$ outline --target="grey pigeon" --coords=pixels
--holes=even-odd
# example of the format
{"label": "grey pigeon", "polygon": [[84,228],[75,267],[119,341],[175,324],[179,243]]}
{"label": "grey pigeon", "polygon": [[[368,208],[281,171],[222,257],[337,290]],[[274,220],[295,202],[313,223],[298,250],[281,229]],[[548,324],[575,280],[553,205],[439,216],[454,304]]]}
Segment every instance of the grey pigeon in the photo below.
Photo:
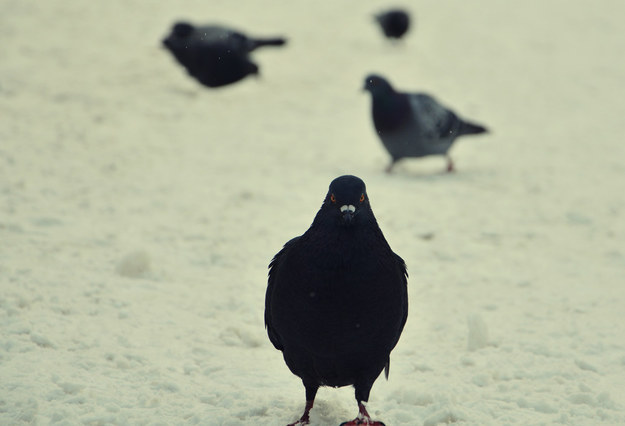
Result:
{"label": "grey pigeon", "polygon": [[309,415],[319,386],[339,387],[353,384],[359,409],[358,417],[345,425],[363,424],[380,426],[384,424],[371,419],[365,407],[372,385],[383,370],[388,379],[390,353],[397,343],[406,321],[408,309],[406,265],[403,260],[392,251],[377,223],[370,205],[364,182],[355,176],[345,175],[332,181],[322,205],[309,229],[302,235],[289,241],[271,261],[265,303],[265,323],[270,340],[277,349],[283,352],[284,359],[291,372],[300,377],[305,388],[306,402],[304,414],[293,425],[309,424]]}
{"label": "grey pigeon", "polygon": [[400,39],[406,34],[410,27],[410,16],[405,10],[399,9],[392,9],[375,15],[376,20],[380,26],[385,36],[390,39]]}
{"label": "grey pigeon", "polygon": [[169,35],[163,40],[163,44],[180,64],[186,69],[188,73],[202,84],[211,88],[224,86],[238,81],[249,75],[259,74],[259,67],[249,58],[249,53],[261,46],[279,46],[285,44],[285,39],[281,38],[257,39],[249,37],[239,31],[216,25],[209,25],[196,27],[187,22],[177,22],[173,27]]}
{"label": "grey pigeon", "polygon": [[391,156],[391,162],[385,171],[390,172],[397,161],[407,157],[422,157],[432,155],[445,155],[447,159],[447,172],[454,171],[454,164],[448,152],[457,137],[467,135],[484,133],[488,130],[481,125],[465,121],[458,117],[455,113],[439,103],[433,97],[422,93],[412,94],[395,91],[386,79],[378,75],[369,75],[365,80],[365,89],[372,94],[372,116],[375,129],[384,146]]}

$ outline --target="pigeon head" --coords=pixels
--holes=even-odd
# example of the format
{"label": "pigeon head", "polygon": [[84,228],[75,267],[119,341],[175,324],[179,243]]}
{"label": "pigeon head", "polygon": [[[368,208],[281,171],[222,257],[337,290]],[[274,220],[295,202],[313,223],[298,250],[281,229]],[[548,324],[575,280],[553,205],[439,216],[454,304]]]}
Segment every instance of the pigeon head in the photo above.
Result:
{"label": "pigeon head", "polygon": [[187,22],[178,22],[174,24],[172,31],[173,35],[180,38],[185,38],[190,36],[194,31],[194,26],[191,24]]}
{"label": "pigeon head", "polygon": [[406,11],[398,9],[395,9],[376,15],[375,18],[382,28],[385,35],[390,38],[400,39],[408,30],[410,25],[410,17]]}
{"label": "pigeon head", "polygon": [[345,226],[351,226],[360,222],[372,216],[369,200],[366,191],[365,183],[358,177],[350,175],[345,175],[337,178],[332,181],[318,217]]}
{"label": "pigeon head", "polygon": [[187,47],[187,42],[190,36],[194,33],[195,29],[190,23],[184,22],[176,22],[173,27],[170,34],[162,41],[163,45],[171,51],[178,50],[182,49]]}
{"label": "pigeon head", "polygon": [[364,90],[369,91],[373,96],[380,95],[384,95],[389,94],[394,92],[393,88],[387,80],[379,75],[372,74],[367,76],[365,80]]}

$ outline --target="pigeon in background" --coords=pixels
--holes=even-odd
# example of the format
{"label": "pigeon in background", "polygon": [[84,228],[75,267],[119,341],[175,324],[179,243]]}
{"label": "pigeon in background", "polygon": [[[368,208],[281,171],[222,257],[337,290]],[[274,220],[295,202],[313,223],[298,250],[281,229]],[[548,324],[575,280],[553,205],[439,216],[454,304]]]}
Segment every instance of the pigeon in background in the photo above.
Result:
{"label": "pigeon in background", "polygon": [[399,39],[406,34],[410,27],[410,15],[404,10],[398,9],[394,9],[374,15],[376,20],[380,26],[385,36],[390,39]]}
{"label": "pigeon in background", "polygon": [[432,155],[445,155],[447,159],[447,172],[454,171],[454,165],[448,151],[458,136],[484,133],[488,130],[481,125],[464,121],[452,111],[439,104],[433,97],[423,93],[412,94],[395,91],[386,79],[377,75],[369,75],[365,80],[365,89],[372,94],[372,116],[375,129],[384,146],[391,156],[391,162],[385,171],[390,172],[397,161],[407,157],[422,157]]}
{"label": "pigeon in background", "polygon": [[265,38],[252,38],[239,31],[229,28],[223,26],[215,25],[194,26],[187,22],[179,22],[174,24],[173,31],[179,37],[188,39],[191,37],[196,40],[208,43],[217,42],[222,42],[228,45],[232,49],[240,53],[249,53],[262,46],[281,46],[286,43],[286,39],[281,37]]}
{"label": "pigeon in background", "polygon": [[177,22],[173,27],[170,34],[163,40],[163,44],[181,65],[186,68],[188,73],[202,84],[211,88],[223,86],[239,81],[249,75],[255,75],[259,73],[259,67],[249,58],[249,53],[261,46],[280,46],[286,43],[284,38],[257,39],[251,38],[240,32],[220,26],[212,25],[196,27],[187,22]]}
{"label": "pigeon in background", "polygon": [[373,383],[384,369],[388,379],[390,353],[397,343],[406,321],[408,309],[406,267],[404,261],[392,251],[377,223],[370,205],[364,182],[356,176],[345,175],[332,181],[322,205],[309,229],[302,235],[289,241],[270,263],[265,305],[265,323],[270,340],[277,349],[283,352],[284,359],[291,372],[300,377],[305,388],[306,402],[304,414],[293,425],[308,424],[316,393],[320,386],[354,386],[359,412],[357,419],[342,425],[364,424],[382,426],[381,422],[371,420],[365,406]]}

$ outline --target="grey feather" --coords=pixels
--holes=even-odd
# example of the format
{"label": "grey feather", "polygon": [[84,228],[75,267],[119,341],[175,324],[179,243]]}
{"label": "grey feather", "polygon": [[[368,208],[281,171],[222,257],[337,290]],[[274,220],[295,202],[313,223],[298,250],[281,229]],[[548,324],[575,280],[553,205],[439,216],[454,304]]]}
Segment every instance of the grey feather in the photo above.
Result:
{"label": "grey feather", "polygon": [[[397,92],[393,89],[389,82],[380,76],[370,75],[365,82],[365,89],[372,93],[372,113],[375,129],[382,143],[391,156],[391,163],[387,169],[388,172],[398,160],[408,157],[422,157],[432,155],[446,155],[458,136],[483,133],[487,131],[485,127],[462,120],[451,110],[447,108],[431,96],[421,93],[412,94]],[[453,164],[448,156],[448,171],[453,170]]]}

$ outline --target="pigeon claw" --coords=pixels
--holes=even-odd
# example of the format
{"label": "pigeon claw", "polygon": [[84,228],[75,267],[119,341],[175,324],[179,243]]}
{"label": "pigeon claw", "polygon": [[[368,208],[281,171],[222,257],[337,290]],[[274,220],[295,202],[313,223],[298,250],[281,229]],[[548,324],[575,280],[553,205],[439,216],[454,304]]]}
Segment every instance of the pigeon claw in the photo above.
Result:
{"label": "pigeon claw", "polygon": [[385,426],[385,424],[379,421],[375,421],[371,419],[368,413],[364,404],[359,402],[359,414],[354,420],[346,422],[342,422],[340,426],[358,426],[362,425],[367,426]]}
{"label": "pigeon claw", "polygon": [[383,422],[371,420],[370,418],[366,418],[362,419],[361,418],[357,418],[353,420],[348,422],[344,422],[339,426],[362,426],[360,425],[369,426],[386,426]]}
{"label": "pigeon claw", "polygon": [[308,414],[304,414],[300,419],[293,423],[288,424],[287,426],[298,426],[309,425],[310,422]]}
{"label": "pigeon claw", "polygon": [[314,399],[313,399],[306,402],[305,410],[303,414],[300,419],[293,423],[288,424],[287,426],[298,426],[307,425],[310,423],[310,419],[309,414],[314,404]]}

